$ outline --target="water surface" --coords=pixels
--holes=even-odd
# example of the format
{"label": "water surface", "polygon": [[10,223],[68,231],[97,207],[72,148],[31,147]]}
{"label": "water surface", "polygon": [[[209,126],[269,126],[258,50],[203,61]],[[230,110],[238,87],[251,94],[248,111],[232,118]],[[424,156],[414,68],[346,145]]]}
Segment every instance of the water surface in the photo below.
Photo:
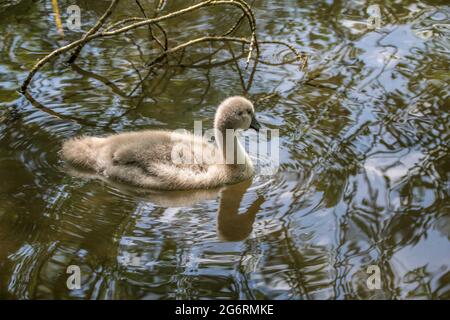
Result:
{"label": "water surface", "polygon": [[[57,153],[65,139],[83,134],[98,135],[151,128],[192,129],[196,119],[211,127],[216,105],[227,96],[245,93],[250,71],[244,69],[246,60],[209,66],[232,57],[229,45],[203,43],[157,69],[131,97],[127,96],[146,73],[144,64],[153,54],[146,27],[121,37],[97,40],[85,48],[74,67],[65,66],[62,58],[54,60],[35,76],[29,90],[35,101],[31,101],[16,91],[35,61],[56,48],[82,36],[82,32],[64,29],[64,38],[57,31],[50,1],[6,1],[0,6],[0,298],[39,299],[371,299],[450,299],[450,236],[449,19],[450,10],[444,1],[253,1],[259,40],[286,40],[308,55],[308,66],[301,72],[297,63],[277,65],[259,64],[247,96],[255,102],[259,119],[264,126],[280,130],[280,166],[273,176],[259,174],[251,181],[219,190],[167,193],[143,193],[65,169]],[[169,32],[171,45],[192,37],[229,29],[232,18],[240,14],[235,8],[208,9],[162,23]],[[108,1],[74,1],[82,10],[82,31],[87,31],[108,6]],[[291,57],[286,48],[268,45],[261,47],[263,60],[278,62]],[[82,289],[69,290],[66,285],[69,265],[81,266]],[[380,267],[381,289],[369,290],[366,282],[368,265]],[[378,3],[381,13],[380,29],[367,28],[368,6]],[[137,6],[121,4],[113,19],[141,14]],[[197,63],[197,67],[177,66],[179,61],[188,66],[221,47],[217,55]],[[163,13],[194,2],[169,3]],[[59,0],[63,22],[68,4]],[[141,1],[149,13],[156,4]],[[240,45],[232,45],[233,54],[240,55]]]}

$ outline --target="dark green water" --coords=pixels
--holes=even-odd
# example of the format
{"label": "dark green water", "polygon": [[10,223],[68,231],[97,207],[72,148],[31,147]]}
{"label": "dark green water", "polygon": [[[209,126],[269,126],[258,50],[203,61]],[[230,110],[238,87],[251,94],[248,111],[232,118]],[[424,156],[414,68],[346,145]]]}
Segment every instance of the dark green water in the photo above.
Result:
{"label": "dark green water", "polygon": [[[309,63],[302,73],[296,65],[259,65],[248,95],[256,104],[259,121],[265,126],[280,130],[280,167],[274,176],[257,175],[251,182],[215,191],[141,194],[104,181],[74,174],[63,167],[57,153],[65,139],[82,134],[96,135],[151,128],[192,129],[194,120],[203,120],[210,127],[217,104],[227,96],[245,93],[235,62],[209,67],[204,65],[231,58],[228,45],[205,43],[185,51],[182,62],[188,65],[220,48],[224,48],[198,68],[177,67],[177,57],[171,58],[171,65],[158,68],[131,97],[125,96],[140,82],[135,67],[145,76],[143,64],[151,55],[147,27],[123,36],[99,40],[85,47],[75,68],[65,66],[63,58],[54,60],[35,76],[29,90],[40,106],[15,91],[35,61],[56,48],[80,37],[82,33],[64,29],[64,39],[57,33],[51,1],[8,1],[0,2],[0,298],[38,299],[43,298],[84,299],[378,299],[450,299],[450,200],[449,8],[444,1],[254,1],[259,40],[285,40],[308,54]],[[169,33],[170,45],[201,35],[226,30],[240,14],[235,8],[206,9],[161,24]],[[86,31],[108,6],[109,1],[58,1],[64,23],[66,6],[76,3],[81,9],[82,31]],[[82,274],[81,289],[69,290],[66,285],[68,265],[79,265]],[[367,6],[378,3],[381,10],[381,29],[367,29]],[[290,55],[283,47],[261,46],[262,58],[276,62]],[[369,290],[366,284],[370,264],[380,268],[381,289]],[[114,18],[141,15],[133,0],[121,4]],[[170,0],[162,14],[193,2],[184,1],[174,5]],[[238,63],[247,84],[249,74],[243,58]],[[142,1],[145,8],[154,8],[155,3]],[[232,50],[237,56],[241,46],[235,45]]]}

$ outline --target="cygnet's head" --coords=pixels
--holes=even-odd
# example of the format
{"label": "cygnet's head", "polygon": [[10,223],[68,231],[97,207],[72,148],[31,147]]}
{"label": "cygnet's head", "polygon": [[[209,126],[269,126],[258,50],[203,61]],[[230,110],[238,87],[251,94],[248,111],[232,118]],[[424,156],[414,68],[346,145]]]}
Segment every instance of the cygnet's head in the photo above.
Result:
{"label": "cygnet's head", "polygon": [[261,127],[261,126],[255,117],[255,113],[253,105],[249,100],[243,97],[239,96],[233,96],[235,97],[230,97],[224,100],[219,106],[216,113],[214,127],[221,130],[228,129],[232,129],[236,130],[239,129],[246,130],[252,128],[258,131]]}

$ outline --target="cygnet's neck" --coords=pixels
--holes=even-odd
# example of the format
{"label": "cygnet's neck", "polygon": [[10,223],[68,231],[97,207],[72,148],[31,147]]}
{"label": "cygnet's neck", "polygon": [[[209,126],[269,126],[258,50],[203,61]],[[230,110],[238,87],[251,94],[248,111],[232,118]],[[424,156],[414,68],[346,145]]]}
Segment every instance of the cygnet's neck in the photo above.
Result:
{"label": "cygnet's neck", "polygon": [[249,161],[247,154],[244,148],[241,144],[238,138],[238,131],[231,129],[227,130],[227,128],[220,126],[214,127],[215,133],[215,140],[219,149],[221,152],[223,163],[230,165],[237,164],[244,164]]}

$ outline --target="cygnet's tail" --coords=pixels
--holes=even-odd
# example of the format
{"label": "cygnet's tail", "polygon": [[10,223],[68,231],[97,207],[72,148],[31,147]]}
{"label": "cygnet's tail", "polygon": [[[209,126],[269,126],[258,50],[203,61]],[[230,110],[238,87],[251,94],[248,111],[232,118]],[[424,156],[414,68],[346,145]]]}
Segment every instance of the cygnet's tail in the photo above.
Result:
{"label": "cygnet's tail", "polygon": [[82,168],[94,170],[98,170],[98,155],[100,147],[102,144],[103,138],[91,137],[79,137],[67,140],[63,145],[61,152],[62,158],[70,164]]}

